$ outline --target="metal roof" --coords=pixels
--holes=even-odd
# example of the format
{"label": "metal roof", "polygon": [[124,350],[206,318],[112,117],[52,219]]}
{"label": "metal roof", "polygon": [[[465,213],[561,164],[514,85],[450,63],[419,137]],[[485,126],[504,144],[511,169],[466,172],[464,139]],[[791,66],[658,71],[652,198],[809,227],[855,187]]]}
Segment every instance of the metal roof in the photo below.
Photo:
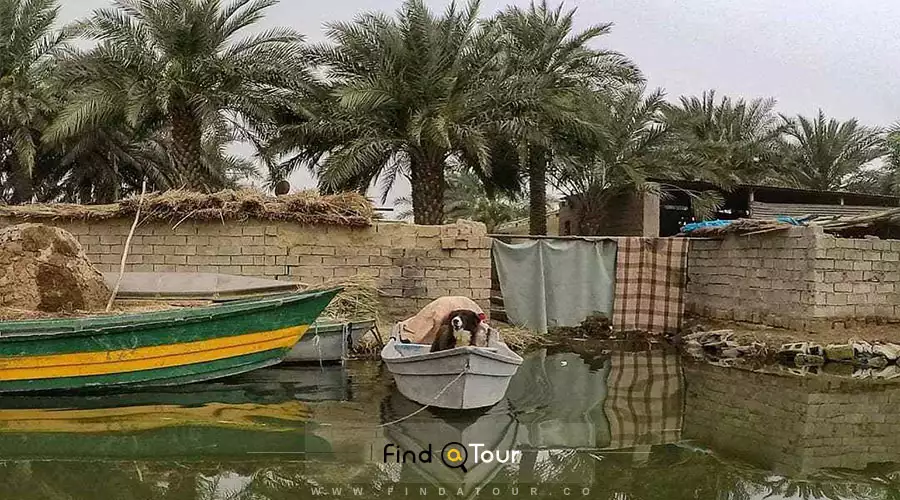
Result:
{"label": "metal roof", "polygon": [[854,197],[865,198],[873,200],[882,200],[886,202],[890,202],[890,206],[895,206],[900,205],[900,196],[896,196],[875,194],[844,191],[828,191],[786,187],[771,186],[752,184],[735,184],[730,190],[722,188],[715,184],[706,181],[698,180],[679,180],[671,179],[651,178],[647,181],[662,184],[667,184],[688,189],[714,189],[734,192],[739,189],[751,189],[755,191],[764,191],[785,193],[830,195]]}

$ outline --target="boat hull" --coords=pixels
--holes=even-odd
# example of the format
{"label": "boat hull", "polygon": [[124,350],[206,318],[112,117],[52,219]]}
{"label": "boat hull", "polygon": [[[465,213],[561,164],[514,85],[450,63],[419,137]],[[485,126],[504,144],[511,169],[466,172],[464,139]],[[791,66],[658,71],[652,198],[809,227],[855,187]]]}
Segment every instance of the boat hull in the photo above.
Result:
{"label": "boat hull", "polygon": [[382,358],[391,374],[400,393],[412,401],[429,406],[452,409],[472,409],[495,405],[504,397],[511,378],[524,360],[499,341],[493,349],[465,346],[430,354],[430,346],[419,344],[401,344],[393,337],[382,351]]}
{"label": "boat hull", "polygon": [[364,335],[375,327],[375,320],[368,320],[355,322],[316,322],[286,356],[285,361],[290,362],[338,362],[348,358],[351,349],[360,339]]}
{"label": "boat hull", "polygon": [[131,386],[178,385],[238,374],[280,363],[338,291],[331,290],[231,302],[217,306],[140,314],[63,320],[47,320],[0,323],[0,392],[85,389]]}

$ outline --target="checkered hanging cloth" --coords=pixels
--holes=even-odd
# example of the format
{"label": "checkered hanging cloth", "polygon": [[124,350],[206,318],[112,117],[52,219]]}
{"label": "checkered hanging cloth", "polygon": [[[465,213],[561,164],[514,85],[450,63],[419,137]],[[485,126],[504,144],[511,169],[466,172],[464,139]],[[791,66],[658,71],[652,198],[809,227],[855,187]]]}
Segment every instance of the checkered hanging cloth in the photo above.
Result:
{"label": "checkered hanging cloth", "polygon": [[684,289],[686,282],[687,260],[689,240],[682,238],[618,238],[613,321],[614,328],[621,331],[641,330],[656,333],[676,333],[681,327],[684,309]]}

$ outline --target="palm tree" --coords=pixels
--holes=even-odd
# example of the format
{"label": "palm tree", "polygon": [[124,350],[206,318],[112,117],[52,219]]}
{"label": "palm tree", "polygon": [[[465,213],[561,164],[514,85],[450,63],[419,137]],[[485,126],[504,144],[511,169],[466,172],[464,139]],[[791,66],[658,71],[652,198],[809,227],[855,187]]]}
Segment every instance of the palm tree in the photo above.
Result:
{"label": "palm tree", "polygon": [[600,133],[581,142],[573,142],[571,152],[559,163],[558,188],[574,205],[579,217],[580,234],[597,235],[610,200],[621,194],[651,188],[646,182],[647,177],[662,176],[669,163],[660,156],[667,139],[667,130],[661,119],[661,111],[664,105],[664,94],[660,89],[647,93],[643,86],[633,86],[614,93],[597,93],[593,105],[586,110],[590,119],[599,125]]}
{"label": "palm tree", "polygon": [[221,187],[226,176],[220,163],[208,161],[203,146],[224,127],[250,133],[265,127],[275,113],[294,107],[298,96],[311,80],[300,34],[289,28],[274,28],[237,40],[238,33],[261,20],[266,9],[276,4],[278,0],[235,0],[223,7],[218,0],[114,0],[114,8],[96,10],[90,19],[78,24],[78,28],[83,35],[97,39],[100,44],[89,50],[72,50],[63,68],[63,80],[75,89],[71,100],[46,132],[47,139],[60,142],[107,122],[122,119],[128,127],[167,135],[170,139],[172,163],[189,189],[206,190]]}
{"label": "palm tree", "polygon": [[52,31],[59,8],[54,0],[0,0],[0,181],[11,184],[11,202],[22,202],[31,200],[33,193],[32,174],[40,152],[39,133],[54,110],[56,102],[51,86],[51,75],[54,68],[56,52],[65,44],[67,34],[63,31]]}
{"label": "palm tree", "polygon": [[585,121],[581,113],[584,93],[613,89],[624,84],[639,83],[642,79],[635,65],[619,53],[590,47],[596,39],[610,32],[612,24],[598,24],[579,32],[573,27],[575,10],[563,11],[561,5],[551,9],[545,1],[539,4],[532,3],[528,8],[510,7],[491,22],[500,57],[495,60],[503,95],[508,98],[496,112],[499,129],[518,149],[526,167],[529,185],[531,234],[546,234],[546,200],[548,167],[552,164],[555,149],[572,137],[583,137],[593,133],[592,124]]}
{"label": "palm tree", "polygon": [[885,154],[884,142],[879,129],[861,126],[855,118],[842,123],[834,118],[828,119],[820,109],[817,116],[811,119],[800,115],[795,119],[784,118],[788,126],[787,133],[789,140],[786,149],[786,168],[783,175],[788,182],[797,187],[818,190],[835,190],[843,188],[850,177],[859,172],[862,167]]}
{"label": "palm tree", "polygon": [[780,165],[781,137],[787,128],[774,111],[775,99],[734,100],[728,97],[717,100],[715,91],[711,90],[698,97],[681,97],[679,105],[667,105],[664,110],[665,122],[672,136],[668,155],[683,177],[693,180],[703,180],[727,185],[734,182],[767,183],[775,178]]}
{"label": "palm tree", "polygon": [[365,191],[372,183],[380,180],[385,199],[398,174],[408,177],[412,187],[412,202],[416,224],[439,224],[443,219],[445,172],[450,159],[464,155],[475,160],[477,167],[487,164],[489,151],[481,121],[486,109],[491,109],[490,90],[483,72],[483,55],[476,50],[481,32],[477,21],[478,2],[474,1],[462,10],[452,3],[442,15],[434,15],[421,0],[407,0],[393,18],[380,13],[360,14],[354,21],[329,24],[327,34],[331,43],[315,47],[316,61],[324,68],[327,100],[314,106],[316,117],[307,117],[285,127],[273,148],[280,153],[296,153],[286,164],[285,171],[305,163],[316,171],[322,190],[355,189]]}

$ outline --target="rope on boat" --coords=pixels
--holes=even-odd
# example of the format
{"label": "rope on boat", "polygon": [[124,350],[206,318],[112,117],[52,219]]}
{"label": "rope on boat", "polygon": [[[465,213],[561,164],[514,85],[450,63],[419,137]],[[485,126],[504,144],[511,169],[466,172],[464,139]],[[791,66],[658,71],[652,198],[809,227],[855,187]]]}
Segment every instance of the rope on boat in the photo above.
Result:
{"label": "rope on boat", "polygon": [[381,424],[377,427],[385,427],[399,423],[408,419],[420,413],[431,406],[431,404],[439,398],[442,394],[467,373],[471,370],[467,361],[465,368],[452,380],[441,389],[434,397],[430,403],[423,406],[419,409],[399,419],[387,423]]}

